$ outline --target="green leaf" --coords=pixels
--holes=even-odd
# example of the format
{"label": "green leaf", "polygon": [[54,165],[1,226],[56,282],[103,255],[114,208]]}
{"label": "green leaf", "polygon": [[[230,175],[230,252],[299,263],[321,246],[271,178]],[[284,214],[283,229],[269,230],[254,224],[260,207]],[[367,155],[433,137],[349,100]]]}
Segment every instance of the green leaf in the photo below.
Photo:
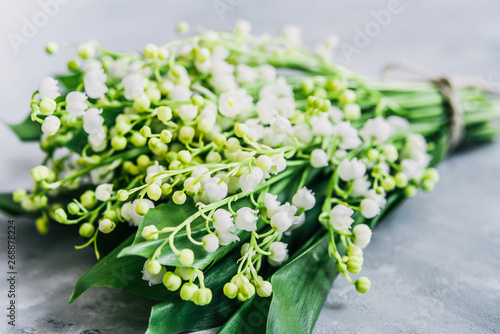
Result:
{"label": "green leaf", "polygon": [[105,286],[124,290],[155,300],[163,300],[172,294],[162,285],[149,286],[148,282],[142,279],[141,273],[145,260],[139,257],[118,258],[117,255],[123,248],[131,244],[133,240],[133,234],[129,238],[100,261],[77,281],[72,295],[68,303],[72,302],[92,287]]}
{"label": "green leaf", "polygon": [[37,122],[31,120],[31,115],[27,115],[29,116],[22,122],[18,124],[7,124],[12,131],[16,134],[21,141],[35,141],[39,140],[42,134],[41,125]]}
{"label": "green leaf", "polygon": [[178,292],[170,295],[165,301],[153,306],[149,322],[149,326],[146,333],[151,334],[162,334],[177,333],[187,331],[197,331],[205,329],[212,328],[222,325],[241,304],[236,300],[231,300],[224,296],[222,289],[225,283],[229,281],[236,272],[237,268],[236,260],[239,258],[239,251],[234,251],[231,255],[227,256],[210,269],[205,274],[205,284],[212,290],[213,296],[212,302],[208,305],[204,306],[198,306],[191,302],[183,301],[180,297]]}
{"label": "green leaf", "polygon": [[60,75],[56,76],[56,78],[62,86],[64,86],[68,91],[72,91],[76,90],[80,83],[82,82],[81,79],[82,74],[80,73],[75,73],[77,74],[64,75]]}
{"label": "green leaf", "polygon": [[335,278],[338,272],[335,267],[336,260],[328,256],[328,249],[329,237],[326,235],[299,256],[276,272],[272,277],[271,282],[273,286],[273,297],[269,312],[267,324],[267,331],[271,333],[310,333],[321,310]]}
{"label": "green leaf", "polygon": [[[123,249],[118,256],[123,257],[133,255],[140,256],[146,258],[151,258],[158,247],[164,242],[168,235],[160,235],[159,239],[151,241],[147,241],[140,235],[145,226],[154,225],[160,230],[166,227],[176,227],[198,211],[191,200],[182,205],[176,205],[171,201],[168,203],[162,204],[148,212],[138,229],[135,239],[132,245]],[[189,239],[184,228],[175,236],[175,247],[181,250],[185,248],[191,248],[195,255],[195,261],[192,266],[201,269],[206,268],[216,260],[224,256],[237,246],[239,243],[232,243],[224,247],[220,247],[216,252],[210,253],[206,252],[203,247],[194,245]],[[161,264],[175,266],[181,266],[177,256],[167,244],[163,247],[161,252],[157,259]],[[191,235],[196,240],[201,240],[203,236],[207,234],[204,218],[200,217],[193,221]],[[247,197],[233,203],[232,206],[235,211],[241,207],[250,205],[250,201]],[[249,238],[250,234],[241,230],[238,234],[242,240]]]}
{"label": "green leaf", "polygon": [[26,211],[21,207],[19,203],[14,202],[13,198],[12,197],[12,193],[4,193],[0,194],[0,211],[2,211],[7,214],[12,215],[23,215],[32,216],[32,213]]}
{"label": "green leaf", "polygon": [[256,295],[250,299],[244,302],[241,306],[232,316],[229,320],[225,322],[221,329],[218,332],[218,334],[247,333],[265,333],[268,315],[271,302],[271,298],[262,298]]}

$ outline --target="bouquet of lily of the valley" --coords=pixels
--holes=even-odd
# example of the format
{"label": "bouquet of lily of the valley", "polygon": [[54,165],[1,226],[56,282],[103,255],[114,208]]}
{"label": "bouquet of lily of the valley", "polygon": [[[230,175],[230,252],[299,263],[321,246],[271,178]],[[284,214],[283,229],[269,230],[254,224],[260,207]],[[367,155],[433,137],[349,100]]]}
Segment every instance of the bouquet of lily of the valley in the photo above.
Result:
{"label": "bouquet of lily of the valley", "polygon": [[[288,26],[279,37],[252,36],[247,22],[239,22],[233,33],[209,31],[159,46],[147,43],[142,53],[114,53],[92,41],[79,46],[75,57],[68,62],[69,74],[43,79],[31,98],[29,119],[11,127],[22,140],[38,140],[47,158],[32,170],[33,189],[14,191],[12,201],[3,196],[0,206],[5,212],[36,215],[36,228],[44,235],[53,223],[72,225],[83,240],[76,248],[92,247],[99,262],[77,282],[70,303],[94,285],[123,289],[159,302],[152,308],[148,333],[175,333],[222,326],[220,333],[248,332],[295,333],[311,332],[334,279],[339,272],[362,294],[370,290],[370,281],[362,274],[363,250],[369,243],[375,223],[403,200],[421,190],[431,191],[439,177],[434,167],[445,155],[451,144],[491,140],[497,132],[489,121],[499,114],[498,104],[477,87],[454,87],[452,100],[437,82],[401,83],[373,81],[327,59],[336,40],[329,38],[313,52],[300,45],[298,30]],[[46,50],[53,54],[59,46],[50,42]],[[103,259],[98,250],[114,247]]]}

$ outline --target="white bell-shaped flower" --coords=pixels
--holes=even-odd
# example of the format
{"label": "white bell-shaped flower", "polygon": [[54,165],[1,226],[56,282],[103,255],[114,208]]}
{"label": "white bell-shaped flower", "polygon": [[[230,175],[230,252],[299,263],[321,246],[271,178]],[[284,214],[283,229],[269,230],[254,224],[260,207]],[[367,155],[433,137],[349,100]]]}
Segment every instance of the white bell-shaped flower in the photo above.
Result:
{"label": "white bell-shaped flower", "polygon": [[286,211],[280,211],[276,213],[271,217],[270,224],[277,232],[281,233],[285,232],[289,229],[292,224],[292,219],[288,214]]}
{"label": "white bell-shaped flower", "polygon": [[161,284],[163,281],[163,277],[166,272],[166,270],[164,266],[162,266],[160,271],[159,273],[154,275],[149,273],[147,269],[147,268],[150,261],[148,258],[145,263],[143,267],[142,273],[143,273],[142,279],[148,281],[150,286],[153,285]]}
{"label": "white bell-shaped flower", "polygon": [[83,118],[83,128],[88,134],[101,130],[102,127],[104,123],[104,119],[101,115],[102,113],[102,109],[92,108],[90,108],[84,113]]}
{"label": "white bell-shaped flower", "polygon": [[227,231],[233,228],[234,226],[232,214],[228,211],[224,209],[218,209],[214,212],[213,216],[214,220],[213,224],[216,230],[222,232]]}
{"label": "white bell-shaped flower", "polygon": [[316,199],[312,191],[310,190],[305,187],[299,189],[292,199],[292,204],[299,209],[308,210],[312,209],[316,203]]}
{"label": "white bell-shaped flower", "polygon": [[311,152],[310,162],[311,166],[315,168],[319,168],[328,166],[329,162],[328,156],[326,152],[324,150],[320,149],[316,149]]}
{"label": "white bell-shaped flower", "polygon": [[342,180],[347,181],[359,179],[364,176],[366,171],[366,167],[364,163],[355,158],[351,160],[343,159],[338,168],[339,168],[339,176]]}
{"label": "white bell-shaped flower", "polygon": [[85,91],[88,97],[93,98],[103,98],[105,94],[108,90],[106,83],[107,77],[102,68],[95,68],[86,72],[83,79],[84,83]]}
{"label": "white bell-shaped flower", "polygon": [[204,236],[202,240],[204,249],[208,252],[211,253],[216,251],[219,247],[219,238],[214,234],[208,234]]}
{"label": "white bell-shaped flower", "polygon": [[341,149],[346,149],[344,150],[353,149],[359,147],[362,143],[361,139],[358,137],[358,133],[356,129],[350,124],[347,120],[346,122],[342,122],[333,127],[333,136],[339,139],[340,141],[338,145]]}
{"label": "white bell-shaped flower", "polygon": [[41,128],[43,133],[49,136],[51,136],[55,134],[59,130],[61,123],[60,119],[57,116],[51,115],[47,117],[46,117],[43,122]]}
{"label": "white bell-shaped flower", "polygon": [[255,215],[258,213],[258,210],[254,210],[248,207],[242,207],[236,212],[235,225],[238,229],[242,230],[249,231],[249,232],[257,230],[257,227],[256,222],[259,218]]}
{"label": "white bell-shaped flower", "polygon": [[204,194],[209,203],[213,203],[219,201],[223,199],[227,196],[228,192],[228,185],[224,182],[220,182],[220,178],[215,177],[205,182],[203,186]]}
{"label": "white bell-shaped flower", "polygon": [[58,81],[50,77],[43,78],[39,85],[38,90],[40,97],[40,99],[46,98],[55,99],[59,96],[60,96],[59,89],[57,85]]}
{"label": "white bell-shaped flower", "polygon": [[230,243],[239,241],[240,239],[238,236],[233,234],[231,230],[227,230],[229,231],[216,231],[217,236],[219,240],[219,244],[223,246],[229,245]]}
{"label": "white bell-shaped flower", "polygon": [[243,111],[252,108],[252,96],[248,95],[245,89],[239,89],[237,90],[221,94],[219,98],[219,104],[218,102],[219,112],[226,117],[235,117]]}
{"label": "white bell-shaped flower", "polygon": [[252,167],[250,172],[247,173],[242,175],[239,180],[240,187],[243,193],[245,193],[253,191],[257,185],[261,182],[264,176],[264,174],[262,170],[258,167]]}
{"label": "white bell-shaped flower", "polygon": [[[139,226],[141,223],[144,217],[136,213],[135,209],[137,205],[141,200],[139,199],[135,199],[131,204],[128,208],[129,208],[128,215],[130,218],[129,222],[133,224],[135,226]],[[144,203],[151,209],[155,207],[154,203],[151,200],[143,198],[142,201]]]}
{"label": "white bell-shaped flower", "polygon": [[331,211],[329,215],[330,221],[332,225],[336,230],[345,232],[349,229],[354,221],[351,217],[354,213],[353,209],[342,204],[337,204]]}
{"label": "white bell-shaped flower", "polygon": [[87,97],[84,93],[76,91],[71,91],[73,92],[68,93],[65,99],[66,103],[66,111],[73,116],[77,117],[80,116],[84,115],[85,111],[88,107],[87,103],[86,102],[88,98]]}
{"label": "white bell-shaped flower", "polygon": [[383,143],[389,139],[391,132],[391,128],[388,122],[383,118],[379,116],[373,119],[368,120],[360,131],[360,134],[364,141],[369,143],[372,142],[376,145]]}
{"label": "white bell-shaped flower", "polygon": [[95,191],[95,195],[97,199],[104,202],[108,200],[111,196],[111,193],[113,189],[113,185],[108,183],[104,184],[98,185]]}
{"label": "white bell-shaped flower", "polygon": [[124,95],[127,100],[133,100],[140,96],[144,93],[145,86],[141,75],[137,74],[130,74],[122,79],[121,84],[124,89]]}
{"label": "white bell-shaped flower", "polygon": [[366,198],[361,201],[360,205],[361,213],[364,217],[369,219],[374,217],[380,213],[380,209],[378,205],[374,200],[367,198]]}
{"label": "white bell-shaped flower", "polygon": [[281,263],[286,260],[288,253],[288,248],[287,250],[288,245],[282,242],[273,242],[269,247],[269,252],[272,254],[268,256],[272,261],[276,262]]}
{"label": "white bell-shaped flower", "polygon": [[354,237],[354,244],[363,249],[368,245],[371,239],[372,233],[372,232],[368,225],[364,224],[358,224],[360,225],[356,225],[353,229]]}

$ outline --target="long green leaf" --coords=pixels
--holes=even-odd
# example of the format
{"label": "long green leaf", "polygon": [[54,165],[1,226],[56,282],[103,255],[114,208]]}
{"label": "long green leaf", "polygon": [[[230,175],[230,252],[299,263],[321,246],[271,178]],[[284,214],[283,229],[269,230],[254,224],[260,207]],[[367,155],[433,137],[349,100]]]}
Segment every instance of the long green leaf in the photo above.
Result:
{"label": "long green leaf", "polygon": [[139,257],[134,257],[118,258],[117,255],[123,248],[131,244],[133,240],[133,234],[129,238],[100,261],[77,281],[72,295],[68,303],[72,302],[89,289],[93,287],[104,286],[125,290],[155,300],[163,300],[170,295],[169,291],[162,285],[149,286],[148,282],[142,279],[141,273],[145,260]]}
{"label": "long green leaf", "polygon": [[28,212],[27,212],[21,207],[19,203],[14,202],[13,198],[12,197],[12,193],[3,193],[1,194],[0,195],[0,211],[2,211],[10,215],[20,215],[33,216]]}
{"label": "long green leaf", "polygon": [[18,124],[8,124],[9,128],[14,132],[21,141],[36,141],[40,139],[42,134],[41,125],[37,122],[31,121],[31,115],[27,115],[29,116],[22,122]]}

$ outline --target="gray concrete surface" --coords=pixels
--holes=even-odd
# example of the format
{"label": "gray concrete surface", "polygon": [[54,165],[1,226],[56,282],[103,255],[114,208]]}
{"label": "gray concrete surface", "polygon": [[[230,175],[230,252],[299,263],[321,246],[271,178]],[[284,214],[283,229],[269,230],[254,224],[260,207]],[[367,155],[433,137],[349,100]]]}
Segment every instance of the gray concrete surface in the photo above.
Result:
{"label": "gray concrete surface", "polygon": [[[372,279],[373,287],[368,295],[359,295],[341,278],[336,280],[317,322],[315,333],[500,333],[500,200],[500,146],[498,142],[452,156],[440,166],[441,181],[433,193],[420,195],[408,201],[377,228],[372,242],[366,252],[364,274]],[[173,27],[181,19],[215,29],[231,27],[238,18],[249,19],[257,32],[276,32],[284,23],[303,26],[305,41],[312,46],[328,33],[338,33],[342,42],[353,45],[357,27],[364,30],[373,19],[372,12],[387,9],[391,1],[223,1],[233,9],[219,15],[214,6],[218,1],[66,1],[53,10],[54,15],[15,51],[8,39],[9,33],[20,34],[24,20],[31,20],[43,9],[41,4],[50,2],[4,0],[0,5],[0,102],[0,118],[13,123],[26,117],[28,99],[42,77],[64,69],[64,62],[71,54],[64,51],[54,57],[44,56],[43,45],[49,40],[78,42],[96,37],[102,45],[119,50],[139,49],[147,42],[160,43],[174,38]],[[94,289],[73,304],[65,305],[75,281],[95,263],[90,252],[71,250],[79,239],[61,229],[46,237],[38,237],[30,221],[17,220],[18,270],[17,326],[13,333],[138,333],[146,329],[150,302],[126,293],[104,288]],[[400,0],[400,13],[392,15],[387,25],[351,58],[339,51],[338,60],[374,75],[386,61],[406,58],[449,73],[481,75],[486,81],[500,81],[500,42],[498,18],[500,3],[492,0],[464,1]],[[0,191],[30,186],[28,171],[43,158],[34,145],[20,144],[4,125],[0,125]],[[5,245],[7,216],[0,216],[1,272],[7,272]],[[2,275],[0,286],[0,305],[5,315],[7,283]],[[2,315],[0,333],[6,330],[6,317]]]}

